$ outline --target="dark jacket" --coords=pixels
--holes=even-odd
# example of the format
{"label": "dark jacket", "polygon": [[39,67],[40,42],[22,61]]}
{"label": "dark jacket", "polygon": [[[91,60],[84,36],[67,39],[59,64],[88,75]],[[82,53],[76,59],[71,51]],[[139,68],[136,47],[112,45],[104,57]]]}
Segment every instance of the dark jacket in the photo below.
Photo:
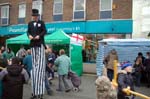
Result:
{"label": "dark jacket", "polygon": [[42,43],[45,47],[44,36],[46,33],[47,32],[46,29],[45,25],[43,21],[40,20],[35,23],[37,23],[35,27],[34,24],[35,21],[32,21],[28,23],[28,28],[27,32],[28,36],[30,35],[34,37],[36,37],[38,34],[40,38],[41,39],[35,40],[32,39],[30,42],[30,46],[33,47],[37,47],[35,46],[40,47]]}
{"label": "dark jacket", "polygon": [[23,60],[23,64],[24,64],[26,69],[29,74],[30,74],[30,72],[32,68],[32,57],[29,53]]}
{"label": "dark jacket", "polygon": [[143,69],[143,65],[141,64],[134,64],[133,68],[136,70],[133,72],[137,73],[141,73]]}
{"label": "dark jacket", "polygon": [[54,53],[49,53],[48,56],[47,61],[52,64],[54,64],[54,62],[56,58]]}
{"label": "dark jacket", "polygon": [[123,88],[127,88],[129,86],[131,90],[134,90],[134,85],[133,78],[131,74],[132,73],[128,73],[124,70],[123,70],[119,72],[118,75],[118,81],[117,79],[118,83],[118,92],[119,94],[126,95],[122,90]]}
{"label": "dark jacket", "polygon": [[0,79],[2,80],[3,86],[3,90],[2,99],[22,99],[23,95],[23,85],[28,79],[29,78],[27,72],[20,66],[14,65],[12,66],[8,66],[7,69],[3,70],[0,75]]}
{"label": "dark jacket", "polygon": [[150,58],[146,59],[145,58],[144,64],[143,64],[145,68],[146,73],[147,72],[150,72]]}

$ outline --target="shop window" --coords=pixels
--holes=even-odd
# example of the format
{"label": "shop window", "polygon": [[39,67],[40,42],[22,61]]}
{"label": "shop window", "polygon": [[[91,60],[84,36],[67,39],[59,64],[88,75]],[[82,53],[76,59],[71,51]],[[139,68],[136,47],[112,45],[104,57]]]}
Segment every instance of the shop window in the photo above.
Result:
{"label": "shop window", "polygon": [[82,54],[83,62],[87,62],[94,63],[96,62],[97,48],[97,42],[98,42],[96,38],[98,36],[95,34],[81,34],[84,36],[85,40],[83,43],[83,47]]}
{"label": "shop window", "polygon": [[19,11],[18,20],[18,24],[24,24],[25,22],[26,10],[26,4],[19,4]]}
{"label": "shop window", "polygon": [[8,25],[9,23],[9,5],[2,5],[1,8],[1,25]]}
{"label": "shop window", "polygon": [[73,20],[85,20],[85,13],[86,1],[84,0],[74,0],[74,7],[73,11],[74,9],[73,14]]}
{"label": "shop window", "polygon": [[54,0],[53,11],[53,21],[62,21],[63,13],[63,0]]}
{"label": "shop window", "polygon": [[100,0],[100,19],[111,19],[112,17],[112,0]]}
{"label": "shop window", "polygon": [[32,5],[32,9],[38,9],[39,10],[39,14],[40,14],[39,18],[42,19],[42,12],[43,8],[42,10],[43,6],[43,0],[33,0]]}

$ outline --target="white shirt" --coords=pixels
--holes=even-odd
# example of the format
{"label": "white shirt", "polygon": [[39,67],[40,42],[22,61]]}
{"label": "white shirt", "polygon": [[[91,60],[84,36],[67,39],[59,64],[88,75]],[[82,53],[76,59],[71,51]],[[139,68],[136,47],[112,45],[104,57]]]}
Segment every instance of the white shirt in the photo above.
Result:
{"label": "white shirt", "polygon": [[34,24],[34,27],[36,27],[37,22],[32,23]]}

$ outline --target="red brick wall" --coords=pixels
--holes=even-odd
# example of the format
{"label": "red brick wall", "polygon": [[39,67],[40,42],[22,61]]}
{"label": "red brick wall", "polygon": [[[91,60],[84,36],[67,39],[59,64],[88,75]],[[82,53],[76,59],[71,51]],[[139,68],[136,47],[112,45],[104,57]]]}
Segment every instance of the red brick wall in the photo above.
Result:
{"label": "red brick wall", "polygon": [[115,19],[131,19],[132,17],[132,0],[113,0],[113,3],[116,7],[116,9],[113,9],[113,11],[112,18]]}
{"label": "red brick wall", "polygon": [[46,22],[51,22],[53,19],[53,15],[52,17],[53,13],[53,0],[45,0],[43,3],[43,20]]}
{"label": "red brick wall", "polygon": [[73,0],[63,0],[63,21],[71,21],[73,18]]}
{"label": "red brick wall", "polygon": [[[86,20],[95,20],[99,19],[99,0],[86,0]],[[92,1],[92,2],[91,3],[91,1]]]}
{"label": "red brick wall", "polygon": [[18,22],[18,10],[19,0],[10,0],[11,5],[10,6],[10,25],[15,24],[19,23]]}
{"label": "red brick wall", "polygon": [[[26,4],[26,14],[25,23],[27,23],[31,20],[32,8],[32,0],[0,0],[0,4],[3,3],[9,3],[11,4],[10,9],[10,24],[18,24],[18,6],[20,2],[25,2]],[[116,7],[114,10],[113,8],[112,19],[131,19],[132,17],[132,0],[113,0],[113,5],[117,6]],[[99,19],[99,0],[86,0],[86,20],[95,20]],[[52,22],[53,20],[53,0],[44,0],[43,3],[43,17],[42,17],[45,22]],[[72,21],[73,17],[73,0],[63,0],[63,21]]]}
{"label": "red brick wall", "polygon": [[26,0],[26,16],[25,21],[27,24],[30,20],[31,22],[32,16],[31,18],[32,12],[32,0]]}

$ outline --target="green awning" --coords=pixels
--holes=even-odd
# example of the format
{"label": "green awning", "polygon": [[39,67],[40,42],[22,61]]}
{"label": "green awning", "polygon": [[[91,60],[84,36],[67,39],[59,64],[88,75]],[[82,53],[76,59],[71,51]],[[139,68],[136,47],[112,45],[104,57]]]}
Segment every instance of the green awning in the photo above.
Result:
{"label": "green awning", "polygon": [[57,30],[57,31],[49,35],[45,36],[45,43],[48,44],[70,44],[70,39],[69,35],[68,35],[61,30]]}
{"label": "green awning", "polygon": [[26,33],[24,34],[23,34],[19,36],[11,38],[6,40],[6,44],[29,44],[30,42],[29,38],[28,38]]}
{"label": "green awning", "polygon": [[[62,30],[57,30],[57,31],[51,34],[45,36],[45,43],[48,44],[70,44],[70,39],[69,35],[65,34]],[[19,36],[11,38],[6,40],[6,44],[29,44],[30,42],[29,38],[28,38],[26,33],[24,34],[23,34]]]}

